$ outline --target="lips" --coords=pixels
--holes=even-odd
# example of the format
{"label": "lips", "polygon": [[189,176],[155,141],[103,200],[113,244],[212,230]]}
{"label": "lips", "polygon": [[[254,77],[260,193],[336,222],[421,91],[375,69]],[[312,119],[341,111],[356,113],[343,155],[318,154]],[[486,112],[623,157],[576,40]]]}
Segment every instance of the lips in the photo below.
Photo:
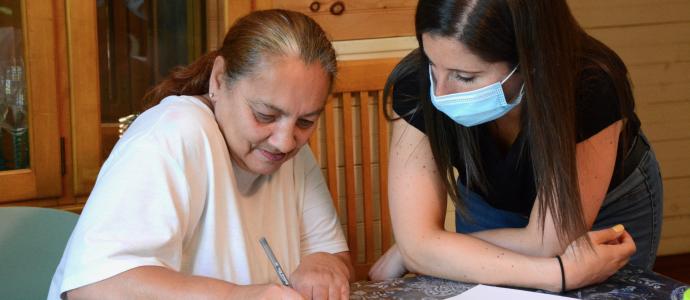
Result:
{"label": "lips", "polygon": [[287,155],[284,153],[273,153],[265,150],[261,150],[260,148],[259,152],[266,158],[270,161],[275,162],[280,161]]}

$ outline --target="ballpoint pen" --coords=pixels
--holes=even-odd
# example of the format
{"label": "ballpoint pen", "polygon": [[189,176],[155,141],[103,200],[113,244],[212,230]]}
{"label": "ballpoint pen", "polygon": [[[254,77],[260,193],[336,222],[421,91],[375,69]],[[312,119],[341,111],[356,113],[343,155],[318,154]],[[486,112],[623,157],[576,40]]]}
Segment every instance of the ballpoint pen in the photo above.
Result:
{"label": "ballpoint pen", "polygon": [[282,284],[286,286],[290,286],[288,279],[278,261],[274,255],[274,254],[267,241],[264,237],[261,237],[259,241],[270,261],[280,280]]}

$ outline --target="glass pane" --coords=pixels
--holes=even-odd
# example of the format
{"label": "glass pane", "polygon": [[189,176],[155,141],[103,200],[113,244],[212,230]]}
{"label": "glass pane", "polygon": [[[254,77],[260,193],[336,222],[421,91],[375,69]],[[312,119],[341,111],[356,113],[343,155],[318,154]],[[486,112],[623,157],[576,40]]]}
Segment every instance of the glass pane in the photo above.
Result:
{"label": "glass pane", "polygon": [[25,70],[23,62],[23,38],[21,9],[19,0],[0,0],[0,171],[5,170],[24,169],[29,167],[29,153],[27,107],[25,84]]}
{"label": "glass pane", "polygon": [[101,99],[101,115],[103,123],[115,123],[119,118],[142,110],[146,104],[141,100],[147,90],[166,76],[173,67],[190,63],[206,51],[205,22],[205,1],[191,0],[97,0],[98,18]]}

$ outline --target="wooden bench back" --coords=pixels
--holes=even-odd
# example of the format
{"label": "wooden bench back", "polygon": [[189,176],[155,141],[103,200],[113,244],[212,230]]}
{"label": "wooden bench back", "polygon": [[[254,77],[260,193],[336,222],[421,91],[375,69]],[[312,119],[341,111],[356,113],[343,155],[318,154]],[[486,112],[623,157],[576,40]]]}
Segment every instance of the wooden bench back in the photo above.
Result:
{"label": "wooden bench back", "polygon": [[339,62],[339,72],[332,95],[327,104],[318,129],[309,142],[312,149],[325,172],[329,189],[348,240],[358,280],[366,279],[369,268],[383,252],[389,248],[393,238],[388,208],[387,185],[387,167],[389,132],[389,122],[384,115],[384,110],[389,108],[382,106],[383,89],[386,79],[399,59],[377,59],[362,61],[347,61]]}

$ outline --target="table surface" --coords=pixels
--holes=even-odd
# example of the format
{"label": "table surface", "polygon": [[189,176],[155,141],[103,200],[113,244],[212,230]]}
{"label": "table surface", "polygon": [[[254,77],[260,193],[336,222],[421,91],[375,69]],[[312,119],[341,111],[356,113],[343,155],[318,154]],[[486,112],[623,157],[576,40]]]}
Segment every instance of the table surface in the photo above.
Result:
{"label": "table surface", "polygon": [[[684,291],[690,288],[687,284],[672,279],[657,273],[630,266],[625,266],[610,278],[599,284],[575,290],[570,291],[563,296],[584,299],[663,299],[682,300]],[[416,276],[383,281],[356,282],[352,285],[350,299],[443,299],[457,295],[477,285],[425,276]],[[548,293],[543,290],[536,292]]]}

